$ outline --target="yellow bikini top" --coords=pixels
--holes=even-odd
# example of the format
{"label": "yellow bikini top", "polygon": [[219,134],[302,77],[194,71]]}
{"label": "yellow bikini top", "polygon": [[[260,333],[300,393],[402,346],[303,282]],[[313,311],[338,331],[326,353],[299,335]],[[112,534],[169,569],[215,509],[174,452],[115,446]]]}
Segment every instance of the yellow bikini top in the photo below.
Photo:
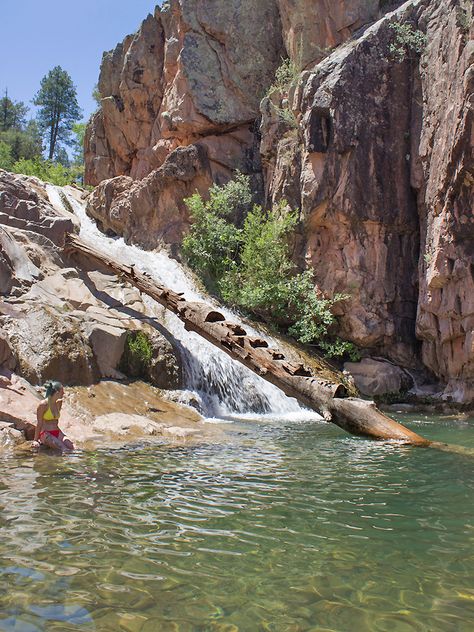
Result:
{"label": "yellow bikini top", "polygon": [[60,418],[59,417],[55,417],[52,412],[50,406],[48,406],[48,408],[43,415],[43,420],[46,421],[56,421]]}

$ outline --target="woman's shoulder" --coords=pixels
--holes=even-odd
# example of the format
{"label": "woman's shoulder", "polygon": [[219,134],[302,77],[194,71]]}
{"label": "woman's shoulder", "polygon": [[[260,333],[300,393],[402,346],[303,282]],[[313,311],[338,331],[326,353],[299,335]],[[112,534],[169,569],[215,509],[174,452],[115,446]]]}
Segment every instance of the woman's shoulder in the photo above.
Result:
{"label": "woman's shoulder", "polygon": [[43,408],[46,409],[48,406],[48,401],[45,399],[44,399],[40,401],[37,408],[39,410]]}

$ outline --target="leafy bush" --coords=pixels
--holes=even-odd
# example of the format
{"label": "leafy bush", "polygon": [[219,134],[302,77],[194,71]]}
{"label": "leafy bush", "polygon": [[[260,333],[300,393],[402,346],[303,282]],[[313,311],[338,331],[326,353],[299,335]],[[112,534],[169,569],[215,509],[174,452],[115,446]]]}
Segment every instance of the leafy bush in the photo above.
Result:
{"label": "leafy bush", "polygon": [[35,176],[42,180],[58,186],[64,186],[76,182],[80,174],[80,169],[72,168],[67,168],[60,164],[45,160],[41,158],[33,159],[21,159],[14,163],[11,169],[14,173]]}
{"label": "leafy bush", "polygon": [[472,25],[472,7],[468,8],[469,7],[458,7],[457,12],[457,21],[460,28],[463,34],[467,35],[469,32]]}
{"label": "leafy bush", "polygon": [[337,294],[330,300],[314,287],[312,270],[297,274],[289,255],[288,239],[298,222],[297,214],[286,210],[286,203],[282,203],[267,212],[257,205],[250,210],[243,222],[232,223],[231,219],[236,217],[240,220],[242,210],[250,206],[251,196],[248,177],[239,174],[235,180],[222,187],[211,186],[209,201],[204,201],[197,193],[185,201],[194,221],[190,233],[183,241],[183,250],[188,263],[199,275],[208,289],[216,294],[228,304],[242,309],[280,327],[302,343],[316,343],[327,355],[334,357],[355,351],[355,347],[350,343],[331,338],[330,329],[336,322],[331,310],[335,303],[345,300],[348,296]]}
{"label": "leafy bush", "polygon": [[6,143],[0,141],[0,168],[9,171],[13,165],[13,161],[11,153],[11,147]]}
{"label": "leafy bush", "polygon": [[295,62],[288,58],[286,59],[282,59],[280,66],[276,69],[274,82],[268,90],[268,94],[271,94],[276,91],[283,95],[288,93],[291,87],[297,80],[300,74],[299,70]]}
{"label": "leafy bush", "polygon": [[388,25],[393,32],[393,38],[389,48],[391,56],[398,62],[403,62],[408,58],[412,59],[416,56],[422,54],[426,46],[427,38],[424,33],[409,23],[402,23],[396,22]]}
{"label": "leafy bush", "polygon": [[149,339],[145,333],[141,331],[132,331],[127,334],[124,350],[119,366],[119,370],[129,377],[147,379],[149,375],[149,371],[153,353],[153,348]]}
{"label": "leafy bush", "polygon": [[189,234],[183,239],[183,252],[191,268],[196,271],[211,292],[220,294],[219,285],[223,277],[231,268],[238,255],[241,245],[241,230],[230,221],[231,214],[241,219],[247,212],[251,204],[251,196],[248,177],[238,174],[236,178],[223,187],[213,185],[209,190],[209,201],[204,201],[200,195],[196,193],[185,201],[191,216],[194,221]]}

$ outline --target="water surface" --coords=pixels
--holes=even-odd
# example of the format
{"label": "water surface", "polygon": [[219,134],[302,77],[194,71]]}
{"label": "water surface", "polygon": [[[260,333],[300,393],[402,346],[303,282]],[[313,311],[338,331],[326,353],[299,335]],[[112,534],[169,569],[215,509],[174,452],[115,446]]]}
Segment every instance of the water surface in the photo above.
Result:
{"label": "water surface", "polygon": [[[264,419],[242,420],[227,426],[228,442],[170,449],[152,445],[76,454],[65,458],[46,456],[2,456],[0,462],[0,630],[30,632],[80,630],[147,632],[153,631],[293,632],[333,630],[339,632],[472,631],[474,618],[474,488],[473,457],[427,449],[375,443],[343,434],[339,429],[316,421]],[[431,438],[474,448],[474,421],[416,415],[407,419],[413,429]]]}

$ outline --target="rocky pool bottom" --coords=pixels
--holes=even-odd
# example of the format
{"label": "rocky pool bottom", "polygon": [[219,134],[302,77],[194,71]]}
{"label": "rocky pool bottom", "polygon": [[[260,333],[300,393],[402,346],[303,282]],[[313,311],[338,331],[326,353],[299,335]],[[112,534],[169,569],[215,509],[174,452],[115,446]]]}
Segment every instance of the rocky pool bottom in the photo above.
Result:
{"label": "rocky pool bottom", "polygon": [[[0,467],[0,630],[29,632],[46,631],[208,632],[404,631],[470,632],[474,618],[474,457],[436,450],[377,443],[344,435],[338,428],[313,421],[300,421],[296,415],[291,418],[240,419],[218,427],[226,439],[172,447],[146,443],[80,452],[63,458],[44,454],[1,453]],[[474,449],[474,419],[416,414],[399,416],[400,420],[429,438]]]}

